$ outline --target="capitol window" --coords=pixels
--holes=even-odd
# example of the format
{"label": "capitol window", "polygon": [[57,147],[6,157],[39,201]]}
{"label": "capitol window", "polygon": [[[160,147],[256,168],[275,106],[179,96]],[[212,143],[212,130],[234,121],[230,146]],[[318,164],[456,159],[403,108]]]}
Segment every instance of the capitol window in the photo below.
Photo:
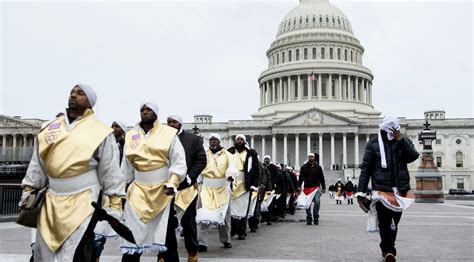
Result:
{"label": "capitol window", "polygon": [[350,51],[350,59],[352,63],[353,61],[353,51]]}
{"label": "capitol window", "polygon": [[308,58],[308,52],[307,48],[304,48],[304,60],[307,60]]}
{"label": "capitol window", "polygon": [[302,17],[300,17],[299,22],[300,26],[302,23]]}
{"label": "capitol window", "polygon": [[316,59],[316,48],[313,48],[312,51],[312,59]]}
{"label": "capitol window", "polygon": [[348,49],[344,50],[344,53],[345,61],[348,61],[348,57],[347,50]]}
{"label": "capitol window", "polygon": [[313,17],[313,23],[317,22],[316,21],[316,19],[314,15]]}
{"label": "capitol window", "polygon": [[442,167],[442,157],[440,156],[436,156],[436,163],[437,167]]}
{"label": "capitol window", "polygon": [[321,49],[321,59],[325,59],[325,49],[323,46]]}
{"label": "capitol window", "polygon": [[456,167],[461,167],[462,169],[463,165],[463,156],[462,152],[459,152],[459,150],[456,154]]}
{"label": "capitol window", "polygon": [[329,19],[326,15],[326,22],[329,23]]}
{"label": "capitol window", "polygon": [[320,23],[324,22],[323,21],[321,15],[319,18]]}
{"label": "capitol window", "polygon": [[330,48],[329,51],[329,59],[331,59],[332,61],[333,57],[333,48]]}
{"label": "capitol window", "polygon": [[295,52],[296,57],[295,60],[298,61],[299,61],[299,49],[296,49],[296,54]]}
{"label": "capitol window", "polygon": [[282,52],[282,63],[285,63],[285,52]]}
{"label": "capitol window", "polygon": [[291,62],[292,60],[292,52],[290,49],[288,52],[288,62]]}
{"label": "capitol window", "polygon": [[340,60],[341,60],[341,50],[342,49],[338,48],[337,53],[337,59]]}
{"label": "capitol window", "polygon": [[309,23],[309,19],[310,18],[306,17],[306,23]]}
{"label": "capitol window", "polygon": [[456,139],[456,141],[455,141],[457,145],[460,145],[462,141],[460,140],[462,139]]}
{"label": "capitol window", "polygon": [[277,62],[276,62],[278,66],[279,62],[279,55],[277,52],[276,59]]}

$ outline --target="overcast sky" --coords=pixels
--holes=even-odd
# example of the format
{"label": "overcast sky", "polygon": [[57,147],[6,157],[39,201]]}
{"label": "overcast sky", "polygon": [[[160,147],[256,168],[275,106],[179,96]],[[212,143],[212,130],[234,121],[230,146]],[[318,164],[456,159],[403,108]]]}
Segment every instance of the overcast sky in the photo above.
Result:
{"label": "overcast sky", "polygon": [[[275,38],[278,26],[285,15],[298,4],[299,0],[265,1],[172,1],[137,2],[91,1],[86,2],[2,1],[1,6],[1,59],[0,114],[49,119],[65,108],[69,92],[75,83],[87,83],[98,91],[98,117],[108,123],[118,118],[131,125],[139,119],[139,102],[146,100],[156,101],[161,107],[160,117],[163,121],[169,114],[181,114],[186,122],[191,122],[194,114],[212,114],[215,121],[250,119],[250,115],[258,110],[259,102],[258,77],[267,67],[266,51]],[[449,118],[474,117],[473,70],[473,6],[472,1],[337,1],[330,2],[340,8],[351,21],[354,33],[365,48],[363,63],[374,73],[373,90],[374,107],[385,115],[404,116],[408,118],[422,118],[426,109],[444,109]]]}

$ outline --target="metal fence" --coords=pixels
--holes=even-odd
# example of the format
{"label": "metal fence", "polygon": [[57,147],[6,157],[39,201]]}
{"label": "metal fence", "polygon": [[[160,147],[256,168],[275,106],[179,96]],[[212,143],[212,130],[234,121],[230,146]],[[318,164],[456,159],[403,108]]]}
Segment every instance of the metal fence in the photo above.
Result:
{"label": "metal fence", "polygon": [[0,215],[6,215],[17,214],[19,213],[19,209],[18,204],[21,197],[22,192],[21,185],[19,184],[0,184]]}
{"label": "metal fence", "polygon": [[0,162],[4,162],[8,161],[12,162],[13,161],[22,161],[20,162],[26,161],[30,161],[33,151],[33,147],[20,147],[13,149],[15,148],[9,147],[2,147],[0,151]]}

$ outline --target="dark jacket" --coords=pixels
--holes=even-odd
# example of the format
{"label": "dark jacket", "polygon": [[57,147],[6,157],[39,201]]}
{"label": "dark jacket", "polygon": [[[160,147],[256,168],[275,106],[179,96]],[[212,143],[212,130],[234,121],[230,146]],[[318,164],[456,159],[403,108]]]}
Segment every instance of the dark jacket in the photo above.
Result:
{"label": "dark jacket", "polygon": [[304,181],[306,189],[307,188],[315,187],[317,186],[321,186],[324,191],[326,189],[323,171],[319,164],[315,163],[312,165],[308,162],[302,166],[300,170],[299,182],[298,184],[300,188],[302,184]]}
{"label": "dark jacket", "polygon": [[[250,190],[250,187],[253,186],[258,187],[260,182],[260,163],[258,157],[258,155],[256,151],[252,149],[245,148],[244,150],[247,150],[247,155],[243,166],[245,174],[245,185],[247,190]],[[232,147],[227,150],[232,154],[236,153],[236,147]],[[252,159],[251,164],[250,171],[248,167],[248,165],[249,167],[249,159]]]}
{"label": "dark jacket", "polygon": [[260,165],[261,169],[260,170],[260,174],[261,178],[260,181],[260,185],[264,185],[266,191],[271,191],[273,187],[272,185],[272,181],[270,173],[268,169],[265,165],[261,164]]}
{"label": "dark jacket", "polygon": [[410,163],[416,160],[419,156],[411,140],[407,138],[403,138],[399,141],[393,140],[389,142],[383,134],[385,151],[387,166],[387,168],[382,168],[381,163],[381,158],[378,140],[377,138],[373,138],[367,143],[361,167],[361,173],[359,178],[358,191],[361,192],[366,192],[370,178],[372,181],[372,190],[375,190],[387,192],[393,192],[392,188],[396,186],[399,192],[407,192],[410,188],[410,178],[407,166]]}
{"label": "dark jacket", "polygon": [[280,169],[279,167],[271,163],[267,166],[267,167],[271,175],[272,184],[276,194],[285,194],[287,191],[287,187],[286,178],[284,174]]}
{"label": "dark jacket", "polygon": [[[186,160],[187,170],[187,174],[190,178],[192,182],[191,184],[194,184],[204,168],[206,167],[207,163],[207,159],[205,151],[199,137],[194,134],[184,131],[178,135],[178,136],[184,148]],[[184,189],[190,186],[185,179],[184,181],[179,184],[178,190]]]}
{"label": "dark jacket", "polygon": [[344,189],[344,191],[347,192],[354,192],[354,186],[352,182],[350,181],[349,181],[345,184]]}

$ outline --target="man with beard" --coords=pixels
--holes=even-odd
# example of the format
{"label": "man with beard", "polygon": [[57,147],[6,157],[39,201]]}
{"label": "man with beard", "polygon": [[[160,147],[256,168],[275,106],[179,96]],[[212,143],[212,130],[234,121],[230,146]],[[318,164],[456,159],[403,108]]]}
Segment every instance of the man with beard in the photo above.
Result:
{"label": "man with beard", "polygon": [[[100,257],[105,245],[107,237],[115,237],[119,236],[112,230],[113,229],[109,226],[107,221],[102,221],[97,223],[95,230],[94,229],[95,235],[92,244],[93,255],[91,261],[99,261]],[[125,133],[128,127],[123,122],[119,121],[114,121],[111,126],[119,152],[119,164],[121,163],[123,156],[123,148],[125,141]],[[103,202],[106,202],[105,198]]]}
{"label": "man with beard", "polygon": [[233,190],[231,200],[231,214],[232,218],[231,231],[231,236],[238,235],[238,240],[244,240],[247,235],[246,231],[247,217],[253,213],[256,203],[258,192],[258,185],[260,178],[260,173],[259,162],[256,151],[248,147],[245,136],[239,133],[236,137],[234,146],[228,149],[228,150],[234,157],[239,172],[233,183]]}
{"label": "man with beard", "polygon": [[[199,244],[197,238],[196,213],[196,204],[198,192],[196,182],[199,176],[207,164],[206,155],[202,143],[198,136],[192,133],[184,131],[182,128],[182,116],[175,115],[168,117],[167,122],[168,126],[175,128],[179,139],[183,145],[186,156],[187,173],[186,178],[180,184],[178,188],[178,193],[175,198],[174,204],[177,212],[177,216],[180,220],[183,228],[183,234],[185,242],[185,247],[188,253],[188,261],[198,261],[198,252]],[[173,230],[167,234],[174,234]]]}
{"label": "man with beard", "polygon": [[208,232],[210,225],[216,225],[219,232],[219,237],[225,248],[232,248],[230,232],[231,224],[231,213],[229,208],[231,192],[230,184],[238,173],[233,156],[224,148],[220,146],[221,140],[221,136],[215,133],[211,133],[209,139],[209,148],[206,153],[207,157],[207,164],[201,175],[202,183],[198,200],[196,221],[199,225],[198,234],[199,248],[199,252],[207,252],[208,242]]}
{"label": "man with beard", "polygon": [[321,187],[322,189],[322,193],[325,193],[325,184],[324,175],[321,166],[316,162],[315,155],[311,152],[308,156],[308,162],[301,167],[299,181],[299,186],[298,191],[301,192],[301,187],[304,181],[303,193],[306,195],[314,194],[314,195],[311,201],[314,203],[312,215],[311,212],[311,203],[306,210],[306,217],[307,225],[311,225],[313,221],[315,226],[319,224],[319,213],[320,205]]}
{"label": "man with beard", "polygon": [[[140,105],[141,122],[137,124],[134,128],[126,133],[124,156],[122,163],[122,170],[129,184],[124,211],[125,224],[129,227],[135,236],[136,244],[131,243],[124,240],[121,246],[123,256],[121,261],[139,261],[142,253],[147,252],[158,251],[159,261],[179,261],[176,237],[173,230],[167,237],[169,217],[174,217],[174,209],[172,205],[172,200],[180,183],[184,180],[187,173],[185,151],[176,133],[176,129],[161,124],[157,117],[159,111],[158,104],[147,102]],[[177,219],[170,227],[177,228]],[[166,257],[162,256],[166,250]]]}
{"label": "man with beard", "polygon": [[[41,129],[35,142],[33,155],[25,177],[22,182],[23,193],[20,203],[20,208],[25,208],[26,201],[32,196],[33,191],[48,187],[38,219],[36,242],[34,246],[34,261],[73,261],[76,249],[85,234],[94,210],[90,203],[97,200],[101,191],[108,201],[104,208],[115,217],[119,217],[122,211],[121,198],[124,194],[124,179],[119,167],[119,155],[115,140],[111,129],[95,118],[92,109],[96,102],[97,98],[95,91],[87,85],[78,84],[70,91],[68,106],[64,115],[58,117],[44,125]],[[90,258],[92,254],[81,254],[83,258]]]}

